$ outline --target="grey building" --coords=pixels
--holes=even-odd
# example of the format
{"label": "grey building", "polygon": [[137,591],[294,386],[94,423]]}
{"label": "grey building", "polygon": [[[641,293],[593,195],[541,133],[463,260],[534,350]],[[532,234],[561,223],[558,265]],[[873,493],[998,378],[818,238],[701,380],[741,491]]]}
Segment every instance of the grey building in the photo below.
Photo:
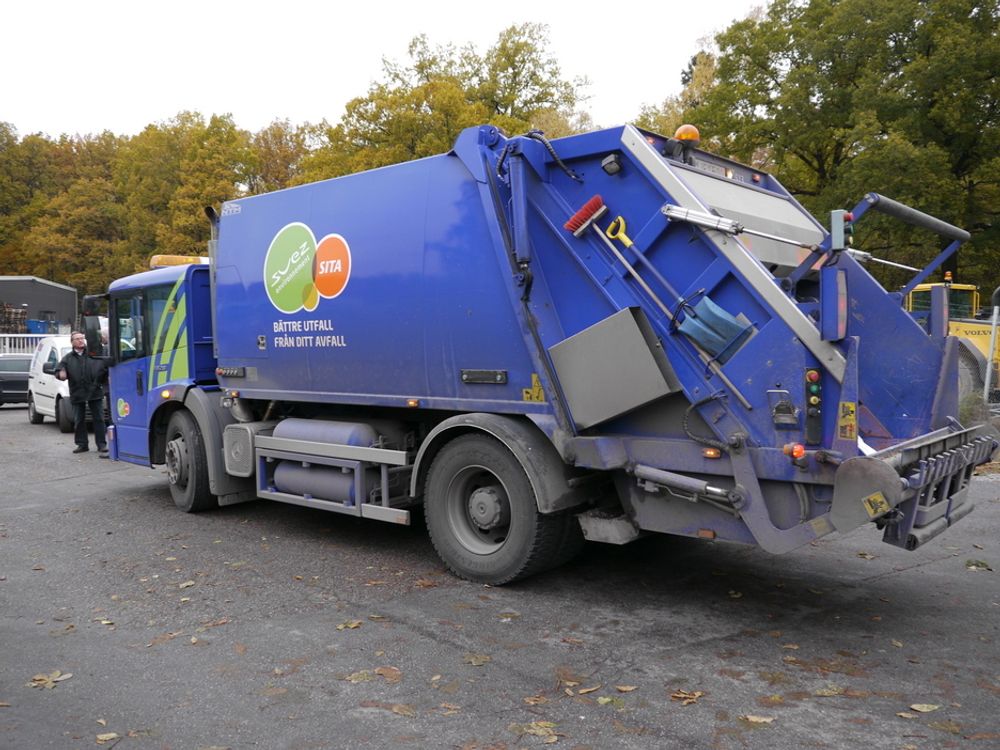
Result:
{"label": "grey building", "polygon": [[[54,333],[61,328],[68,328],[76,323],[78,310],[78,296],[75,288],[32,276],[0,276],[0,331],[11,333],[24,333],[28,321],[47,321]],[[10,330],[17,327],[22,330]]]}

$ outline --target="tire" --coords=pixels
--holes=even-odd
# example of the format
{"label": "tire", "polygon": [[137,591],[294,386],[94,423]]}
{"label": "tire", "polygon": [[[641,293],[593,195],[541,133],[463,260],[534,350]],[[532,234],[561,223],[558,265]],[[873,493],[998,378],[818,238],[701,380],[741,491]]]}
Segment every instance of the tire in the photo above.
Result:
{"label": "tire", "polygon": [[62,433],[71,433],[75,431],[75,424],[72,406],[68,400],[60,398],[57,400],[55,409],[58,426]]}
{"label": "tire", "polygon": [[431,465],[425,485],[425,518],[430,538],[439,556],[454,574],[469,581],[497,585],[512,582],[562,563],[572,552],[579,527],[575,517],[564,513],[545,515],[538,512],[535,496],[525,470],[512,453],[497,440],[483,434],[467,434],[453,439],[442,448]]}
{"label": "tire", "polygon": [[28,399],[28,419],[31,424],[42,424],[44,420],[44,416],[36,411],[32,393],[29,394]]}
{"label": "tire", "polygon": [[197,512],[217,507],[217,498],[210,493],[207,461],[203,440],[199,427],[189,412],[181,410],[174,413],[169,419],[166,435],[166,464],[170,491],[175,504],[178,508],[186,512]]}
{"label": "tire", "polygon": [[984,377],[975,356],[964,347],[960,347],[958,361],[959,399],[961,400],[971,395],[981,396],[984,388]]}

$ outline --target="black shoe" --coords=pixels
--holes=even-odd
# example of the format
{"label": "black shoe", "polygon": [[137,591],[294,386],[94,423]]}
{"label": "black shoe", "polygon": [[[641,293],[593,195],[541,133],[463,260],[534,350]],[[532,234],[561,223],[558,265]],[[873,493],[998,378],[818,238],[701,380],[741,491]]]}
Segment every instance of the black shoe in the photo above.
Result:
{"label": "black shoe", "polygon": [[99,458],[102,459],[109,459],[109,454],[106,450],[105,452],[100,452],[99,454]]}
{"label": "black shoe", "polygon": [[98,452],[102,454],[108,454],[109,450],[107,446],[102,446],[98,448]]}
{"label": "black shoe", "polygon": [[88,452],[89,448],[85,446],[78,446],[71,452],[75,453],[79,453]]}

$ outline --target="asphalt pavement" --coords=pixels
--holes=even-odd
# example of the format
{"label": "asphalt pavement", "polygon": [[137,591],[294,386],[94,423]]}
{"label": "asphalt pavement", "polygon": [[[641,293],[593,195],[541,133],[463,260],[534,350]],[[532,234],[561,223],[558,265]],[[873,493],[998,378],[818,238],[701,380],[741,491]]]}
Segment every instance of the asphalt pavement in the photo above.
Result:
{"label": "asphalt pavement", "polygon": [[518,748],[891,748],[1000,748],[1000,475],[980,475],[971,485],[977,508],[967,519],[914,553],[884,545],[874,527],[828,538],[778,558],[744,546],[653,536],[621,548],[591,543],[567,566],[508,587],[492,588],[452,578],[436,557],[420,520],[408,528],[260,501],[191,516],[174,509],[163,472],[71,453],[74,442],[50,421],[30,426],[25,408],[4,406],[0,419],[0,748],[129,748],[184,750],[263,748],[449,748],[503,750]]}

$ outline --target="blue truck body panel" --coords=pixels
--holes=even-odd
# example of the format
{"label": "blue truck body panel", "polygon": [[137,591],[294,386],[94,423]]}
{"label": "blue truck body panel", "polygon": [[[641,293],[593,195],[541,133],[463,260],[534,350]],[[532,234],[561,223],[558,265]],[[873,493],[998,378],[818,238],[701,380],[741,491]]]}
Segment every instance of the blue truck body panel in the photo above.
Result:
{"label": "blue truck body panel", "polygon": [[[154,464],[173,449],[155,442],[171,412],[183,406],[187,389],[219,390],[246,426],[227,436],[226,466],[245,478],[256,472],[259,496],[323,508],[312,492],[337,471],[355,471],[351,492],[335,509],[392,520],[388,465],[407,478],[408,500],[419,498],[429,463],[450,438],[477,429],[501,440],[527,468],[541,513],[585,507],[584,472],[607,471],[626,523],[638,529],[750,542],[780,553],[829,533],[876,521],[893,544],[914,547],[969,511],[963,500],[972,467],[986,459],[996,443],[957,425],[957,363],[952,339],[926,333],[850,254],[770,174],[628,126],[548,141],[534,133],[510,139],[488,126],[464,130],[447,154],[225,203],[217,222],[210,282],[208,266],[159,269],[115,282],[109,290],[113,306],[137,294],[134,311],[113,318],[121,331],[143,330],[146,340],[132,357],[119,344],[112,381],[116,457]],[[269,436],[273,419],[334,419],[317,434],[344,434],[370,419],[384,435],[370,447],[327,445],[297,420],[291,435]],[[883,198],[881,210],[958,238],[961,230]],[[504,517],[478,484],[470,492],[483,519]],[[380,508],[364,501],[367,481],[379,484]],[[328,468],[310,473],[309,450]],[[243,455],[251,450],[257,467],[244,469]]]}

